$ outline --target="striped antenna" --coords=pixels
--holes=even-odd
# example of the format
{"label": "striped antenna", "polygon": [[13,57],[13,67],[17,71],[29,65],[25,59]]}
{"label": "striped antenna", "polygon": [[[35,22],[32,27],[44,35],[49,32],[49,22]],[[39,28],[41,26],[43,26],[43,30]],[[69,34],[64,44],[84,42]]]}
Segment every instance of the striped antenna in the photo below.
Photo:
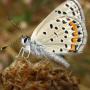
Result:
{"label": "striped antenna", "polygon": [[[20,27],[16,25],[14,21],[9,18],[11,17],[7,17],[7,19],[14,27],[15,25],[16,30],[17,28],[18,30],[14,37],[4,46],[0,48],[0,52],[13,45],[13,43],[17,41],[17,39],[18,38],[20,38],[23,34],[21,33],[23,33]],[[15,37],[17,36],[17,38]],[[20,35],[19,36],[19,34],[20,34]]]}

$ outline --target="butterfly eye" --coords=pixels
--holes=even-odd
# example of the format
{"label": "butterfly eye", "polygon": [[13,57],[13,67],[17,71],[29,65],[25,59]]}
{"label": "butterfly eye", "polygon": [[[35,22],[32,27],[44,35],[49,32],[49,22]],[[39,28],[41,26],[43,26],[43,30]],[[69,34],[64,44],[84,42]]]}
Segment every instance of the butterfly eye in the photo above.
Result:
{"label": "butterfly eye", "polygon": [[24,43],[26,43],[27,39],[26,37],[24,40]]}

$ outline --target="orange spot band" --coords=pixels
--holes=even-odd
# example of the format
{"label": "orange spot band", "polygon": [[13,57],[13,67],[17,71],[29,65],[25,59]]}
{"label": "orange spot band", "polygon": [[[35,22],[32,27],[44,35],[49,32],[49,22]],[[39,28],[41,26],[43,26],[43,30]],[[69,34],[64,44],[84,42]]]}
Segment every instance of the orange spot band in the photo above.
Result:
{"label": "orange spot band", "polygon": [[71,49],[68,51],[72,52],[76,51],[76,45],[78,38],[79,38],[77,25],[71,21],[69,24],[73,27],[72,28],[74,31],[73,36],[74,34],[74,38],[72,38],[72,43],[74,44],[71,44]]}
{"label": "orange spot band", "polygon": [[72,44],[71,45],[71,50],[70,48],[69,52],[73,52],[76,51],[76,45]]}

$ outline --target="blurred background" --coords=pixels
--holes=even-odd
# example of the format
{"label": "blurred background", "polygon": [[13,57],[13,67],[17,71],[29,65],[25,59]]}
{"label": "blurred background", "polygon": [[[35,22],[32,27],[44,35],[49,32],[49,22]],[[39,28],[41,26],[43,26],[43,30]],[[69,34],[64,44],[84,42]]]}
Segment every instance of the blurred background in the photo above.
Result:
{"label": "blurred background", "polygon": [[[51,11],[65,0],[0,0],[0,47],[10,45],[7,49],[2,52],[0,52],[0,72],[1,72],[12,63],[15,59],[15,57],[18,53],[21,46],[20,41],[20,36],[23,35],[31,35],[33,31],[36,27]],[[72,56],[67,56],[67,59],[68,61],[72,66],[71,70],[80,78],[83,90],[90,90],[90,39],[90,30],[89,32],[90,26],[90,0],[81,0],[80,2],[83,8],[85,15],[86,19],[86,23],[88,34],[88,42],[84,50],[83,54],[76,55],[71,57]],[[34,61],[38,58],[31,56],[32,60]]]}

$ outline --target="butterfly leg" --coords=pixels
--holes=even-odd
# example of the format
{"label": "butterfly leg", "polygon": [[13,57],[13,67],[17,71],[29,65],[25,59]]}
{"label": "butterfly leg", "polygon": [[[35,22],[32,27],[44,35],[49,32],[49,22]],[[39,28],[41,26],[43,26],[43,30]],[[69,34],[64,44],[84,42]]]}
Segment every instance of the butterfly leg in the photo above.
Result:
{"label": "butterfly leg", "polygon": [[15,57],[18,58],[23,50],[24,47],[22,47],[19,52],[17,56]]}
{"label": "butterfly leg", "polygon": [[24,53],[25,52],[29,54],[25,57],[28,58],[29,58],[31,50],[30,51],[30,46],[31,45],[27,46],[23,49],[23,52],[24,50],[23,55]]}
{"label": "butterfly leg", "polygon": [[30,54],[30,50],[29,52],[26,58],[29,58]]}
{"label": "butterfly leg", "polygon": [[23,58],[25,51],[24,50],[24,46],[22,49],[22,53],[21,55]]}

